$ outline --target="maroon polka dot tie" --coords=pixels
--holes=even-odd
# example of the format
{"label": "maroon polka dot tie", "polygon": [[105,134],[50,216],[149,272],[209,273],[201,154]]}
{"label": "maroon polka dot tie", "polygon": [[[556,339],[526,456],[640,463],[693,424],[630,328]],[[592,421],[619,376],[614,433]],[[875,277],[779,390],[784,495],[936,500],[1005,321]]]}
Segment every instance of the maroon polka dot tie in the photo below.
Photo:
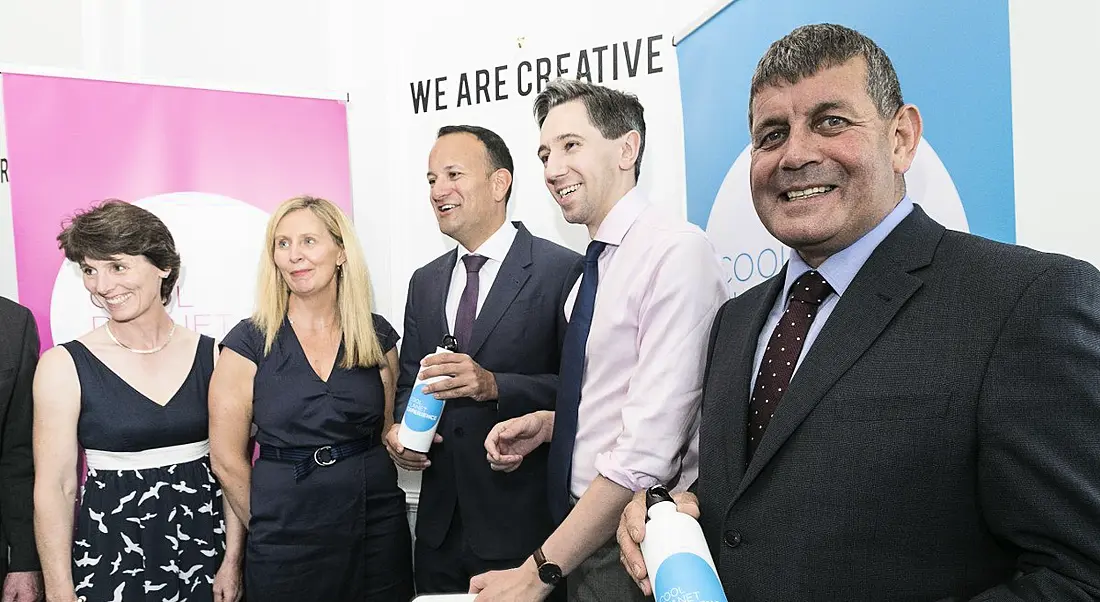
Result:
{"label": "maroon polka dot tie", "polygon": [[820,305],[833,290],[826,280],[814,269],[799,277],[793,285],[788,298],[788,307],[774,330],[765,350],[750,399],[748,422],[748,455],[752,457],[792,377],[806,337]]}

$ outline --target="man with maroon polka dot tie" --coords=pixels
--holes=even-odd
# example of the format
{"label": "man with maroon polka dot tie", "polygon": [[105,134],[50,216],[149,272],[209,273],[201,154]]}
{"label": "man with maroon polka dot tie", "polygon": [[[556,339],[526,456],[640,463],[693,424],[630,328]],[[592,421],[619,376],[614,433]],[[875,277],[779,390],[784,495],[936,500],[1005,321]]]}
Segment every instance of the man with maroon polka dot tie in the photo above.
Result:
{"label": "man with maroon polka dot tie", "polygon": [[[900,85],[888,57],[872,40],[846,27],[824,24],[800,27],[772,45],[758,64],[750,92],[751,186],[755,209],[768,231],[793,250],[780,274],[726,303],[718,313],[711,334],[703,393],[699,477],[691,491],[677,497],[681,509],[699,517],[730,600],[1100,600],[1100,272],[1088,263],[943,229],[907,194],[905,176],[923,132],[919,110],[902,101]],[[646,592],[651,587],[636,544],[644,537],[644,501],[637,496],[623,514],[618,534],[624,564]]]}

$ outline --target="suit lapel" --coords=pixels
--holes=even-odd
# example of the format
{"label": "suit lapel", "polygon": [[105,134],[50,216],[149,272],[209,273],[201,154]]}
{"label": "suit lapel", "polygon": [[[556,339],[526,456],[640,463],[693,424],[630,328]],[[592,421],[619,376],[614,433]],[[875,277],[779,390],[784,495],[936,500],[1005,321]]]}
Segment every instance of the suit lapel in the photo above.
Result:
{"label": "suit lapel", "polygon": [[518,231],[512,245],[504,259],[483,305],[475,321],[467,354],[474,358],[506,311],[530,277],[529,268],[532,263],[532,251],[533,237],[521,222],[513,222]]}
{"label": "suit lapel", "polygon": [[436,305],[437,309],[435,316],[440,325],[440,341],[432,342],[433,348],[440,344],[443,334],[453,334],[447,318],[446,307],[449,289],[457,259],[457,247],[447,255],[446,260],[440,263],[434,275],[433,283],[440,288],[434,293],[438,301]]}
{"label": "suit lapel", "polygon": [[[721,434],[724,441],[743,442],[747,440],[747,416],[751,379],[759,333],[764,327],[776,299],[782,289],[786,272],[785,266],[778,275],[769,280],[759,293],[759,299],[749,302],[755,307],[743,327],[733,323],[732,328],[740,332],[742,336],[734,338],[737,351],[731,356],[728,368],[732,373],[728,380],[720,377],[714,382],[724,383],[726,388],[721,397],[732,401],[722,410],[727,419],[722,421],[727,431]],[[735,487],[742,481],[746,466],[746,444],[734,445],[727,459],[729,463],[727,470],[729,484]],[[731,500],[735,491],[728,491],[724,498]]]}
{"label": "suit lapel", "polygon": [[908,272],[929,265],[944,228],[928,218],[918,206],[895,228],[871,255],[836,306],[797,371],[741,481],[735,497],[740,496],[837,381],[843,376],[884,331],[904,304],[921,286],[922,280]]}

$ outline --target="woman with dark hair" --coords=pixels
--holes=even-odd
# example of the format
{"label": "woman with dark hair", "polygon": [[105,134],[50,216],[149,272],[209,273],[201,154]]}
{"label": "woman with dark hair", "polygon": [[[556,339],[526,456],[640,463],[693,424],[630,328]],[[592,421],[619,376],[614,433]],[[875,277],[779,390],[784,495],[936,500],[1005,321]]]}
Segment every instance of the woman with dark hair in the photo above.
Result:
{"label": "woman with dark hair", "polygon": [[[232,601],[239,599],[244,527],[231,512],[223,509],[222,491],[209,466],[207,392],[215,360],[214,340],[175,324],[166,309],[181,268],[172,235],[158,217],[143,208],[113,199],[75,215],[57,238],[66,258],[79,266],[92,303],[106,311],[109,321],[75,340],[58,345],[42,355],[34,382],[35,526],[48,601],[67,602],[78,600],[124,602],[151,600]],[[78,489],[79,447],[84,449],[88,471],[74,525],[73,507]]]}

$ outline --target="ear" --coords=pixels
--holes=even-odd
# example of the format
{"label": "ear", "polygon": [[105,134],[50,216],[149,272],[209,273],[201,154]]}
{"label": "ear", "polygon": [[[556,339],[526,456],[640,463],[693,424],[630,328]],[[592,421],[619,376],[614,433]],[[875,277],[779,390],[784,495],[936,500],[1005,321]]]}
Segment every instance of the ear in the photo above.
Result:
{"label": "ear", "polygon": [[506,194],[513,181],[512,174],[502,167],[493,172],[490,176],[490,182],[493,198],[496,202],[503,202]]}
{"label": "ear", "polygon": [[618,166],[620,170],[634,172],[636,162],[637,162],[641,145],[641,138],[639,133],[635,130],[631,130],[621,138],[620,155]]}
{"label": "ear", "polygon": [[916,106],[908,104],[899,109],[892,122],[894,129],[892,156],[893,169],[896,174],[901,175],[908,171],[913,161],[922,133],[922,118]]}
{"label": "ear", "polygon": [[342,249],[341,249],[338,255],[336,262],[337,267],[341,267],[347,260],[346,256],[346,252]]}

